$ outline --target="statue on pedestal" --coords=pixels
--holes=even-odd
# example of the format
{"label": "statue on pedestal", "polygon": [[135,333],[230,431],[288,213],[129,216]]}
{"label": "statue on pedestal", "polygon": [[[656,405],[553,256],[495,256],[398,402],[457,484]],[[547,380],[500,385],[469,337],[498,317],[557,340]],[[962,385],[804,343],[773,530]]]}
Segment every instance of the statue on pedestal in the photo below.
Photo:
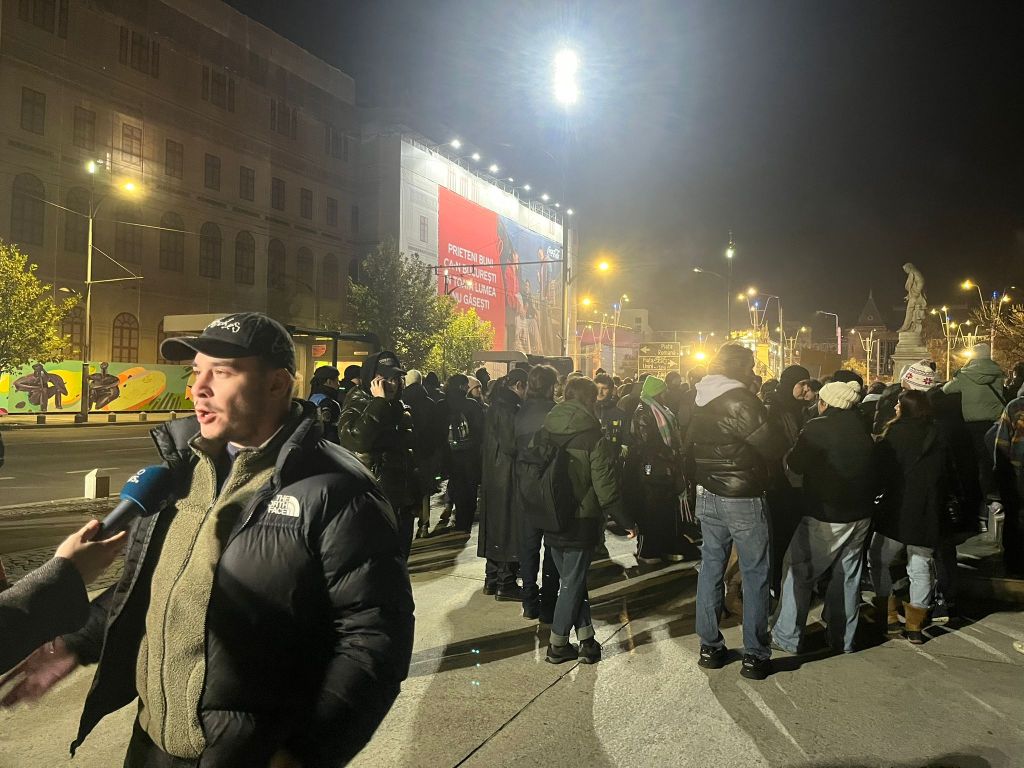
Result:
{"label": "statue on pedestal", "polygon": [[908,276],[905,285],[907,303],[905,321],[898,331],[902,334],[909,333],[921,335],[927,309],[927,302],[924,292],[924,279],[922,274],[913,264],[908,262],[902,267]]}

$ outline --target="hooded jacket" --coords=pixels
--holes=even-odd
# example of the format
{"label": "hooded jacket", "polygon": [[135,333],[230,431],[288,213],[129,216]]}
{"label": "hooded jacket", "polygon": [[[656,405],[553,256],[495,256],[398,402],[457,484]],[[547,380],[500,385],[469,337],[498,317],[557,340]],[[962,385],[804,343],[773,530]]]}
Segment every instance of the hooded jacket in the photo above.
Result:
{"label": "hooded jacket", "polygon": [[635,523],[624,508],[612,447],[601,433],[601,426],[595,415],[578,401],[572,400],[557,404],[551,409],[544,421],[543,427],[555,444],[565,446],[569,457],[569,474],[575,497],[581,500],[567,529],[558,533],[545,533],[545,541],[550,546],[573,549],[588,549],[600,543],[605,514],[611,515],[623,528],[635,529]]}
{"label": "hooded jacket", "polygon": [[964,420],[968,422],[993,422],[999,419],[1005,404],[1001,400],[1003,390],[1004,374],[1001,368],[988,357],[970,361],[943,386],[943,392],[948,394],[959,392],[962,396],[962,409]]}
{"label": "hooded jacket", "polygon": [[778,462],[789,447],[779,428],[770,424],[765,407],[742,383],[718,374],[709,374],[697,384],[696,406],[684,444],[695,483],[717,495],[742,498],[761,497],[769,487],[769,465]]}
{"label": "hooded jacket", "polygon": [[[215,566],[209,602],[205,642],[207,666],[197,714],[207,744],[200,761],[204,768],[236,768],[266,764],[276,751],[285,747],[307,768],[344,765],[366,744],[394,701],[408,672],[413,636],[413,603],[409,578],[399,544],[395,514],[370,475],[350,453],[323,440],[313,407],[305,403],[299,422],[283,442],[271,478],[240,515]],[[168,528],[177,511],[175,500],[188,492],[197,458],[190,444],[200,432],[196,418],[168,422],[151,431],[160,453],[175,476],[176,496],[156,515],[139,518],[130,529],[121,581],[93,601],[85,628],[63,639],[82,664],[99,663],[86,701],[73,751],[103,717],[137,698],[135,671],[149,603],[149,586]]]}

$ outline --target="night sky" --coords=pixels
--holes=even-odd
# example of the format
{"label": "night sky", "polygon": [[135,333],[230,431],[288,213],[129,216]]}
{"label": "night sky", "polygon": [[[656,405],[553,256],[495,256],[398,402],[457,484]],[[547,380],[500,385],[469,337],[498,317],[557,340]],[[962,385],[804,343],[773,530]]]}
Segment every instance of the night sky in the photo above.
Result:
{"label": "night sky", "polygon": [[[694,329],[722,323],[726,293],[721,281],[692,274],[693,266],[725,271],[724,249],[731,229],[737,246],[733,294],[750,284],[783,297],[787,318],[811,320],[815,308],[840,312],[844,326],[852,325],[871,288],[892,326],[901,323],[902,263],[912,260],[924,273],[931,303],[967,301],[957,284],[969,275],[990,291],[1024,279],[1024,15],[1021,3],[682,1],[669,0],[540,2],[486,0],[408,1],[232,0],[231,4],[357,78],[363,102],[407,107],[416,126],[441,142],[457,136],[511,175],[575,207],[585,261],[610,254],[619,268],[610,279],[581,275],[581,287],[597,296],[629,292],[636,306],[648,306],[655,329]],[[567,118],[550,96],[550,60],[564,40],[580,54],[582,99]],[[562,168],[567,157],[567,191],[563,198]],[[734,325],[745,313],[735,304]]]}

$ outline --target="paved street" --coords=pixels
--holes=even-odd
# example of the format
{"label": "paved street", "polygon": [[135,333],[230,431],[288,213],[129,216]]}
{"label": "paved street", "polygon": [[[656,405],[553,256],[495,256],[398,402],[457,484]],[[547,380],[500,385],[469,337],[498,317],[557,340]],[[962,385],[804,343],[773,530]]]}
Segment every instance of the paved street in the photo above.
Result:
{"label": "paved street", "polygon": [[[902,766],[944,766],[1010,768],[1024,764],[1024,656],[1012,650],[1013,640],[1024,640],[1024,621],[1017,611],[976,608],[961,627],[928,630],[931,640],[919,648],[897,639],[852,655],[777,659],[778,672],[761,683],[740,679],[737,661],[710,673],[696,667],[698,641],[694,634],[695,574],[692,563],[638,570],[624,539],[609,540],[614,559],[593,567],[591,581],[595,621],[606,656],[598,666],[550,665],[542,659],[548,631],[520,618],[517,604],[499,603],[481,594],[483,564],[475,555],[475,541],[441,536],[415,545],[410,565],[417,604],[417,632],[411,674],[396,705],[355,766],[639,766]],[[0,713],[0,768],[49,768],[62,765],[103,768],[120,765],[133,714],[130,706],[106,719],[69,764],[66,750],[92,673],[79,672],[38,707]],[[731,623],[725,633],[730,646],[738,646],[740,628]]]}
{"label": "paved street", "polygon": [[149,433],[154,424],[75,427],[35,427],[5,430],[2,435],[6,448],[6,461],[0,472],[0,507],[47,500],[81,497],[83,493],[84,475],[93,468],[102,468],[111,476],[111,492],[116,495],[127,478],[138,468],[158,461],[156,450]]}

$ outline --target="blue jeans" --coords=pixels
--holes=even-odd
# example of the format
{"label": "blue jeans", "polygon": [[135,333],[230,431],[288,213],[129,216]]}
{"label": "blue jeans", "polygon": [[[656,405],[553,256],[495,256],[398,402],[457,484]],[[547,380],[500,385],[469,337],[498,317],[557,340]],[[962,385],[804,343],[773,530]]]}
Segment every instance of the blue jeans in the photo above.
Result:
{"label": "blue jeans", "polygon": [[891,566],[906,548],[907,557],[907,571],[910,582],[910,599],[913,606],[931,609],[935,587],[935,574],[934,549],[913,545],[906,545],[876,532],[873,537],[869,551],[871,575],[876,595],[880,597],[887,597],[892,594],[893,588],[890,571]]}
{"label": "blue jeans", "polygon": [[804,516],[797,527],[784,561],[780,609],[772,634],[777,645],[792,653],[797,654],[807,620],[814,584],[824,574],[831,571],[823,612],[830,644],[847,652],[854,651],[854,638],[858,622],[864,545],[871,523],[870,518],[848,523],[830,523]]}
{"label": "blue jeans", "polygon": [[736,545],[743,585],[743,638],[745,653],[761,658],[770,658],[768,625],[769,605],[769,583],[768,526],[764,498],[731,498],[717,495],[697,486],[696,513],[702,529],[702,561],[698,577],[696,617],[696,629],[702,645],[724,648],[724,641],[718,627],[724,596],[724,574],[733,544]]}
{"label": "blue jeans", "polygon": [[554,610],[554,615],[550,630],[550,641],[553,646],[565,646],[568,642],[571,629],[575,626],[578,640],[583,641],[591,638],[595,635],[590,612],[587,588],[587,573],[593,554],[592,549],[568,549],[551,547],[552,556],[560,577],[560,587]]}

